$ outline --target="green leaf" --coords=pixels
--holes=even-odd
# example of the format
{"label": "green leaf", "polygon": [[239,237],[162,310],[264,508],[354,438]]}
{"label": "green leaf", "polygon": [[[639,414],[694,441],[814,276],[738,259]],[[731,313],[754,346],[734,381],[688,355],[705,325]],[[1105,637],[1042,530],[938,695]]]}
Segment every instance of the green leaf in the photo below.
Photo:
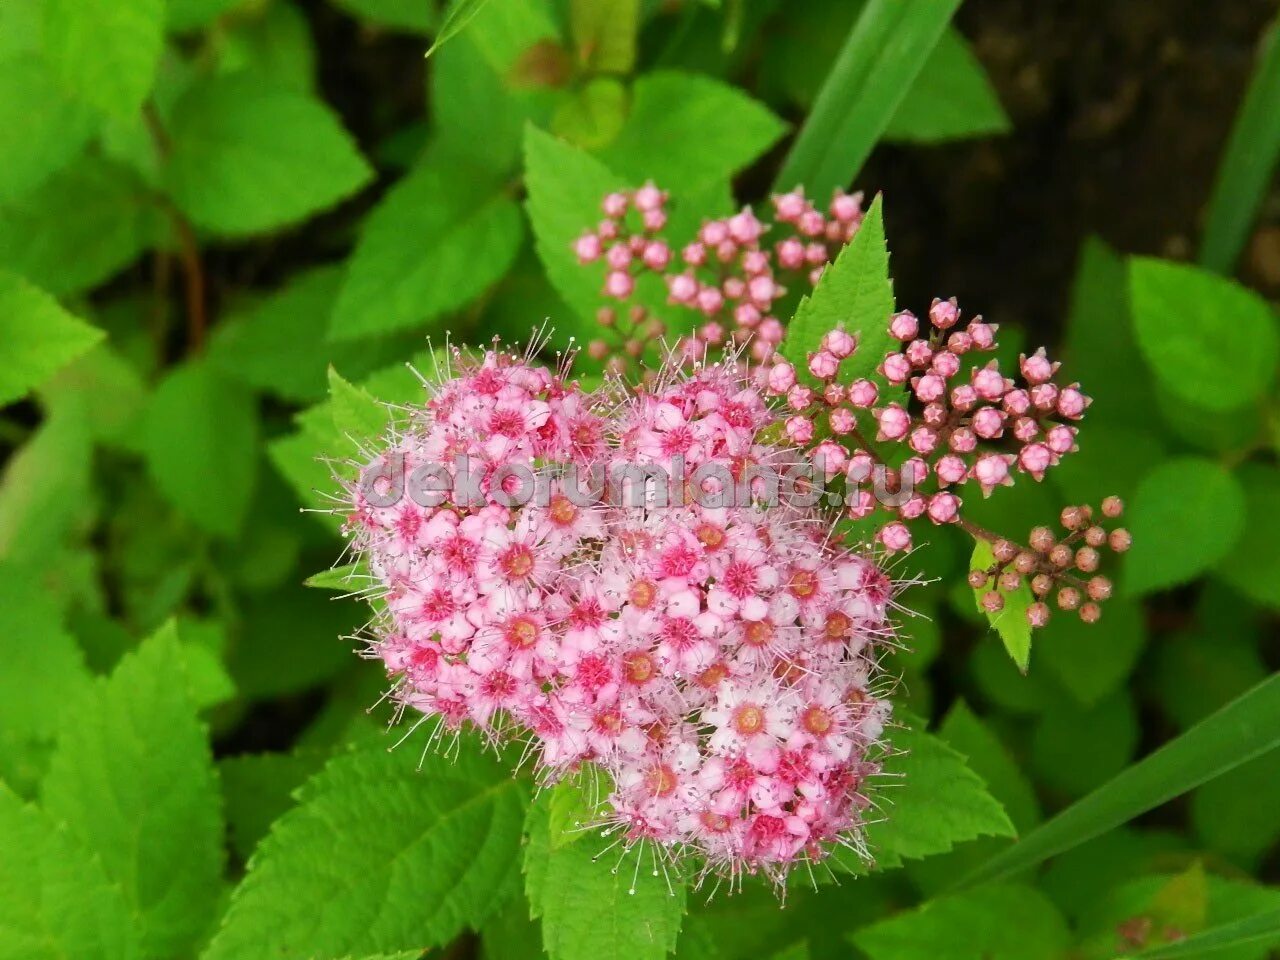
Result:
{"label": "green leaf", "polygon": [[1212,411],[1231,411],[1259,398],[1270,389],[1275,380],[1278,346],[1277,319],[1264,299],[1232,282],[1195,267],[1148,258],[1133,258],[1130,263],[1130,290],[1137,343],[1157,379],[1176,395],[1193,404]]}
{"label": "green leaf", "polygon": [[1280,29],[1274,23],[1267,31],[1259,46],[1258,61],[1238,113],[1218,171],[1210,203],[1199,259],[1203,266],[1224,274],[1231,273],[1248,237],[1257,212],[1280,155],[1280,44],[1277,40]]}
{"label": "green leaf", "polygon": [[158,211],[130,170],[96,157],[86,156],[19,200],[0,207],[0,266],[13,270],[57,296],[80,293],[103,282],[134,261],[151,244],[158,231]]}
{"label": "green leaf", "polygon": [[316,54],[307,18],[298,8],[286,1],[272,3],[265,8],[236,17],[233,29],[222,35],[218,63],[219,71],[225,73],[243,72],[252,75],[265,85],[307,94],[315,88]]}
{"label": "green leaf", "polygon": [[322,571],[306,578],[304,585],[310,587],[347,593],[359,588],[364,577],[370,576],[367,566],[358,561]]}
{"label": "green leaf", "polygon": [[195,223],[217,233],[234,235],[258,233],[288,226],[328,208],[356,192],[372,178],[372,171],[334,113],[320,100],[287,90],[265,87],[253,76],[235,74],[194,82],[176,106],[170,132],[172,150],[166,170],[167,185],[175,202]]}
{"label": "green leaf", "polygon": [[531,813],[531,821],[541,816],[544,826],[532,832],[525,853],[525,869],[529,876],[526,886],[533,916],[542,920],[544,947],[551,960],[662,960],[674,949],[687,903],[684,883],[678,876],[654,867],[648,852],[639,847],[627,853],[603,850],[610,840],[591,833],[591,840],[552,846],[544,833],[546,814],[536,810]]}
{"label": "green leaf", "polygon": [[[0,61],[0,128],[7,132],[0,140],[0,202],[7,203],[19,198],[68,164],[92,136],[97,123],[93,111],[85,105],[66,96],[42,59],[33,54],[26,53]],[[5,4],[6,8],[23,7],[27,4]]]}
{"label": "green leaf", "polygon": [[62,731],[41,791],[43,807],[101,861],[104,871],[121,890],[135,917],[145,956],[160,958],[189,954],[204,935],[217,910],[223,862],[220,800],[206,731],[197,718],[195,705],[181,682],[174,682],[184,674],[184,657],[172,627],[160,631],[121,661],[109,679],[99,681],[89,695],[81,699]]}
{"label": "green leaf", "polygon": [[233,848],[242,859],[247,860],[261,839],[267,835],[273,822],[294,806],[293,793],[323,765],[324,755],[318,751],[302,751],[293,753],[244,754],[226,758],[218,762],[219,779],[222,786],[227,821]]}
{"label": "green leaf", "polygon": [[30,390],[41,385],[58,370],[85,353],[103,338],[102,332],[84,323],[66,311],[49,295],[8,270],[0,270],[0,339],[5,349],[4,363],[0,365],[0,407],[21,398]]}
{"label": "green leaf", "polygon": [[753,162],[781,137],[787,127],[771,111],[736,88],[702,75],[672,71],[655,71],[638,78],[633,86],[631,111],[620,133],[599,155],[606,165],[640,183],[648,179],[687,195],[723,182]]}
{"label": "green leaf", "polygon": [[954,748],[965,756],[971,769],[985,781],[992,795],[1006,810],[1011,821],[1019,831],[1028,829],[1041,820],[1041,809],[1032,784],[1000,739],[972,710],[963,700],[958,700],[947,714],[939,730],[940,735]]}
{"label": "green leaf", "polygon": [[443,45],[463,30],[489,0],[453,0],[453,1],[430,46],[424,56],[428,58]]}
{"label": "green leaf", "polygon": [[334,4],[353,15],[370,20],[374,25],[387,27],[414,33],[427,33],[431,28],[435,19],[433,5],[423,0],[334,0]]}
{"label": "green leaf", "polygon": [[894,785],[875,792],[874,798],[882,807],[884,819],[867,826],[867,843],[879,867],[899,866],[903,860],[921,858],[949,851],[958,843],[984,836],[1012,836],[1015,829],[1001,805],[992,797],[982,779],[966,764],[964,757],[939,737],[922,732],[919,721],[911,721],[913,726],[892,730],[887,734],[895,753],[884,762],[884,774],[897,778],[880,781]]}
{"label": "green leaf", "polygon": [[573,777],[562,781],[551,790],[548,811],[549,842],[553,851],[564,845],[579,841],[591,833],[590,825],[598,821],[602,815],[600,800],[608,796],[613,788],[608,774],[596,764],[586,764]]}
{"label": "green leaf", "polygon": [[889,255],[884,235],[882,200],[877,195],[852,242],[841,250],[835,262],[826,268],[813,292],[802,298],[782,344],[783,355],[801,371],[807,371],[807,354],[817,350],[824,334],[839,326],[858,337],[858,351],[841,365],[841,377],[848,380],[872,375],[891,343],[888,327],[895,305],[892,283],[889,274]]}
{"label": "green leaf", "polygon": [[206,532],[231,538],[239,531],[249,505],[257,469],[257,415],[253,398],[240,387],[226,380],[204,362],[191,362],[171,370],[156,388],[144,416],[144,450],[149,472],[161,491],[184,514]]}
{"label": "green leaf", "polygon": [[377,738],[335,758],[299,791],[297,805],[276,822],[269,835],[262,841],[204,960],[253,960],[291,956],[324,957],[427,948],[448,943],[466,927],[476,928],[516,890],[518,850],[526,803],[525,788],[475,744],[466,744],[454,762],[432,753],[422,757],[415,741],[388,753],[386,740]]}
{"label": "green leaf", "polygon": [[14,454],[6,465],[0,489],[0,558],[28,563],[33,570],[42,568],[50,572],[50,559],[64,547],[69,530],[83,523],[90,492],[92,447],[84,403],[73,401],[60,407],[45,420],[31,439]]}
{"label": "green leaf", "polygon": [[593,150],[601,149],[616,139],[625,126],[628,104],[628,93],[621,81],[612,77],[595,77],[572,93],[558,107],[551,120],[551,129],[555,134],[584,149]]}
{"label": "green leaf", "polygon": [[776,179],[774,189],[787,190],[803,183],[811,196],[822,197],[852,181],[889,124],[959,5],[961,0],[933,0],[926,4],[905,4],[895,0],[869,0],[854,25]]}
{"label": "green leaf", "polygon": [[1011,124],[982,66],[962,36],[954,29],[947,29],[942,34],[919,74],[895,112],[884,133],[885,140],[931,143],[1009,132]]}
{"label": "green leaf", "polygon": [[1280,908],[1273,908],[1201,931],[1182,940],[1145,949],[1130,955],[1131,960],[1178,960],[1185,957],[1197,957],[1209,954],[1218,955],[1219,951],[1232,947],[1252,944],[1273,946],[1280,941]]}
{"label": "green leaf", "polygon": [[222,14],[239,5],[243,5],[244,0],[166,0],[165,5],[167,26],[170,31],[179,32],[193,31],[208,25]]}
{"label": "green leaf", "polygon": [[1280,752],[1272,751],[1209,782],[1196,790],[1191,796],[1190,817],[1196,835],[1207,848],[1224,855],[1243,865],[1256,868],[1258,861],[1280,841],[1280,810],[1273,804],[1259,802],[1259,798],[1269,795],[1280,778]]}
{"label": "green leaf", "polygon": [[162,51],[165,9],[164,0],[44,0],[44,50],[46,58],[61,81],[80,98],[111,116],[127,119],[139,109],[151,90]]}
{"label": "green leaf", "polygon": [[1050,670],[1080,704],[1090,706],[1122,686],[1135,666],[1147,640],[1145,614],[1140,604],[1121,598],[1114,598],[1104,605],[1101,621],[1086,625],[1079,617],[1064,613],[1053,617],[1036,638],[1038,661]]}
{"label": "green leaf", "polygon": [[479,176],[474,168],[428,160],[403,179],[384,198],[367,219],[341,288],[330,326],[330,336],[337,340],[348,340],[417,326],[466,305],[504,275],[511,265],[523,240],[519,207],[500,182]]}
{"label": "green leaf", "polygon": [[361,444],[382,434],[390,421],[390,411],[364,389],[353,385],[344,379],[331,366],[328,373],[330,389],[330,405],[335,427],[340,434],[349,438],[357,444]]}
{"label": "green leaf", "polygon": [[1159,465],[1140,483],[1127,515],[1134,542],[1125,559],[1125,590],[1134,597],[1191,580],[1225,558],[1244,531],[1245,499],[1238,481],[1221,465],[1200,458],[1180,457]]}
{"label": "green leaf", "polygon": [[1044,786],[1064,796],[1073,798],[1086,794],[1123,770],[1132,761],[1138,746],[1140,733],[1138,713],[1133,698],[1127,690],[1123,689],[1086,707],[1066,698],[1057,698],[1046,706],[1037,719],[1031,737],[1031,760],[1038,779]]}
{"label": "green leaf", "polygon": [[0,956],[14,960],[136,960],[140,955],[127,907],[118,889],[109,882],[98,862],[42,812],[22,802],[4,783],[0,783]]}
{"label": "green leaf", "polygon": [[901,913],[859,931],[852,938],[857,947],[874,960],[934,960],[939,957],[956,956],[959,945],[964,956],[981,957],[985,960],[1056,960],[1063,955],[1071,941],[1066,921],[1048,899],[1029,886],[1002,885],[933,900],[912,911]]}
{"label": "green leaf", "polygon": [[[982,600],[989,587],[973,591],[976,609],[985,615],[988,621],[996,631],[1010,656],[1024,674],[1029,666],[1031,643],[1031,627],[1026,614],[1034,599],[1029,586],[1024,581],[1015,591],[1005,591],[997,586],[997,591],[1004,600],[1004,605],[999,611],[990,612],[983,607]],[[977,539],[970,563],[970,570],[988,570],[997,564],[990,543],[983,539]]]}
{"label": "green leaf", "polygon": [[1280,540],[1280,513],[1275,509],[1280,500],[1280,472],[1273,467],[1257,464],[1245,464],[1236,474],[1245,500],[1245,521],[1240,539],[1218,565],[1216,573],[1234,588],[1258,603],[1280,609],[1280,550],[1275,549]]}
{"label": "green leaf", "polygon": [[570,0],[570,29],[581,67],[589,73],[627,74],[633,69],[636,56],[636,43],[640,20],[640,0]]}
{"label": "green leaf", "polygon": [[970,885],[1007,877],[1098,836],[1280,745],[1280,673],[1273,675],[1180,736],[1129,767],[1105,784],[963,878],[961,884]]}

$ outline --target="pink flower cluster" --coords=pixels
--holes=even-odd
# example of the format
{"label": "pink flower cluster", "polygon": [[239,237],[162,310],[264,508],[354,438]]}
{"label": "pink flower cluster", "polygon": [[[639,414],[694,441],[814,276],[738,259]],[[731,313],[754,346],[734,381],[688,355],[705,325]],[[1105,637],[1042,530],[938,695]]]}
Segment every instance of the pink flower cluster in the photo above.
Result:
{"label": "pink flower cluster", "polygon": [[[799,189],[773,197],[774,223],[765,225],[748,206],[731,217],[706,221],[693,239],[676,254],[663,232],[668,222],[667,194],[650,183],[635,191],[609,193],[602,202],[605,219],[575,242],[574,250],[582,264],[605,261],[604,296],[620,301],[629,301],[636,289],[637,278],[647,272],[663,276],[669,304],[697,312],[701,318],[694,332],[680,341],[684,356],[701,360],[709,349],[749,342],[752,358],[762,362],[773,356],[785,330],[775,311],[779,300],[799,281],[814,286],[827,263],[856,233],[863,219],[862,197],[837,191],[824,214]],[[600,316],[605,325],[625,336],[624,350],[632,354],[665,329],[648,321],[648,311],[643,308],[628,315],[633,327],[621,330],[617,314],[607,307]],[[603,339],[593,342],[588,349],[599,360],[611,355],[611,346]]]}
{"label": "pink flower cluster", "polygon": [[592,761],[610,774],[612,812],[600,818],[620,831],[625,847],[651,840],[663,854],[693,853],[707,872],[737,876],[758,870],[780,882],[794,863],[823,857],[833,841],[860,847],[867,777],[874,775],[889,704],[877,695],[877,651],[890,634],[887,612],[893,584],[870,559],[832,546],[827,523],[813,512],[785,506],[705,507],[700,496],[668,507],[656,487],[642,487],[640,497],[604,496],[584,507],[555,479],[547,502],[508,506],[505,478],[512,466],[580,466],[617,462],[685,469],[673,484],[691,484],[699,466],[715,465],[737,478],[748,465],[776,462],[788,452],[761,435],[775,420],[762,395],[733,365],[716,365],[688,375],[667,370],[651,390],[595,397],[522,360],[492,352],[435,388],[424,409],[390,439],[385,455],[404,456],[407,470],[465,455],[482,464],[484,503],[392,503],[354,488],[348,534],[381,584],[385,610],[376,622],[371,651],[386,663],[399,703],[438,720],[434,736],[470,725],[494,740],[524,737],[544,782],[556,782]]}
{"label": "pink flower cluster", "polygon": [[[839,368],[858,349],[856,339],[844,330],[831,330],[808,359],[809,382],[802,382],[791,364],[778,360],[767,373],[768,392],[784,397],[793,414],[786,422],[787,437],[821,458],[830,478],[841,471],[858,490],[848,504],[849,515],[859,520],[883,505],[901,517],[883,525],[876,537],[890,553],[910,548],[913,539],[904,521],[924,517],[936,524],[959,522],[962,503],[958,490],[972,480],[986,497],[998,486],[1011,485],[1016,471],[1038,480],[1075,447],[1077,428],[1069,424],[1081,419],[1090,401],[1075,383],[1062,387],[1053,381],[1060,364],[1049,362],[1043,349],[1020,358],[1021,384],[1004,375],[995,359],[984,362],[973,358],[995,350],[997,326],[976,317],[964,324],[955,299],[933,301],[926,325],[908,310],[890,317],[889,333],[901,346],[886,353],[877,371],[894,393],[886,398],[877,382],[866,377],[843,383]],[[892,504],[875,498],[866,484],[883,460],[858,423],[862,416],[874,418],[876,443],[906,445],[910,454],[894,469],[886,471],[886,485],[902,493]]]}

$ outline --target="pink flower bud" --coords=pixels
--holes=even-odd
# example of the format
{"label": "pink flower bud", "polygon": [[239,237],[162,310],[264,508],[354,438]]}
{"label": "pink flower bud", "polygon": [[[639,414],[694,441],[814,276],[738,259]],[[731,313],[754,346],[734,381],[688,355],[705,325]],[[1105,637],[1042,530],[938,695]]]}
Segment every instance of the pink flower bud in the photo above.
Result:
{"label": "pink flower bud", "polygon": [[1020,355],[1020,368],[1025,379],[1032,385],[1044,383],[1051,379],[1059,365],[1048,360],[1043,346],[1030,356]]}
{"label": "pink flower bud", "polygon": [[810,209],[803,212],[797,221],[797,228],[800,233],[806,236],[818,236],[824,233],[826,221],[822,214],[814,210]]}
{"label": "pink flower bud", "polygon": [[891,316],[889,331],[894,338],[904,342],[908,342],[914,340],[918,334],[919,324],[915,315],[910,310],[905,310]]}
{"label": "pink flower bud", "polygon": [[875,411],[879,426],[877,439],[899,441],[906,437],[911,427],[911,418],[905,409],[896,403]]}
{"label": "pink flower bud", "polygon": [[597,361],[601,361],[607,358],[610,352],[609,344],[605,341],[600,339],[596,339],[589,342],[587,348],[587,353],[590,358]]}
{"label": "pink flower bud", "polygon": [[933,356],[933,349],[926,340],[918,339],[909,343],[904,352],[908,360],[915,369],[922,369],[929,366]]}
{"label": "pink flower bud", "polygon": [[887,355],[880,367],[880,371],[890,384],[898,385],[906,382],[911,372],[911,366],[909,361],[902,353],[892,353]]}
{"label": "pink flower bud", "polygon": [[756,332],[757,339],[763,342],[776,345],[782,341],[785,329],[776,317],[766,316],[761,321]]}
{"label": "pink flower bud", "polygon": [[708,316],[714,315],[722,309],[724,304],[724,297],[718,288],[713,286],[706,286],[698,291],[696,301],[698,309]]}
{"label": "pink flower bud", "polygon": [[852,223],[860,220],[862,215],[861,194],[849,195],[837,190],[830,207],[831,215],[843,223]]}
{"label": "pink flower bud", "polygon": [[820,463],[825,479],[829,480],[845,470],[848,462],[848,453],[842,446],[831,440],[824,440],[814,448],[812,456],[816,463]]}
{"label": "pink flower bud", "polygon": [[609,272],[606,276],[604,288],[604,295],[618,299],[624,299],[630,296],[634,289],[634,281],[629,273],[619,270]]}
{"label": "pink flower bud", "polygon": [[763,227],[750,207],[744,207],[743,210],[729,219],[728,228],[731,237],[740,244],[750,244],[758,240],[763,231]]}
{"label": "pink flower bud", "polygon": [[959,318],[959,312],[956,300],[953,298],[946,301],[935,299],[932,304],[929,313],[931,323],[940,330],[946,330],[955,325]]}
{"label": "pink flower bud", "polygon": [[617,238],[620,232],[619,225],[615,222],[611,220],[604,220],[599,222],[596,232],[602,240],[612,240]]}
{"label": "pink flower bud", "polygon": [[1040,429],[1037,421],[1029,417],[1020,417],[1016,419],[1013,430],[1014,437],[1020,442],[1025,443],[1033,441],[1038,435]]}
{"label": "pink flower bud", "polygon": [[860,520],[871,514],[876,508],[876,502],[873,494],[866,490],[859,490],[850,497],[847,509],[847,513],[851,519]]}
{"label": "pink flower bud", "polygon": [[947,350],[952,354],[956,356],[960,356],[965,354],[973,348],[974,344],[971,334],[966,331],[961,330],[952,332],[947,339]]}
{"label": "pink flower bud", "polygon": [[616,243],[609,248],[606,257],[607,263],[614,270],[624,270],[630,263],[632,258],[632,254],[628,245],[623,243]]}
{"label": "pink flower bud", "polygon": [[807,409],[813,404],[814,392],[811,388],[797,383],[787,391],[787,403],[790,408],[797,411],[802,411]]}
{"label": "pink flower bud", "polygon": [[932,453],[938,442],[938,435],[934,430],[923,425],[911,431],[909,439],[909,444],[912,450],[919,454],[926,456]]}
{"label": "pink flower bud", "polygon": [[971,386],[966,384],[958,386],[952,390],[951,397],[951,403],[954,408],[962,412],[971,409],[978,401],[977,391]]}
{"label": "pink flower bud", "polygon": [[960,361],[958,356],[954,353],[944,351],[936,353],[932,362],[931,369],[940,376],[946,379],[954,377],[960,369]]}
{"label": "pink flower bud", "polygon": [[729,239],[729,231],[727,225],[721,220],[711,220],[704,224],[699,233],[699,240],[708,247],[716,247]]}
{"label": "pink flower bud", "polygon": [[848,435],[856,425],[856,420],[853,411],[846,407],[838,407],[830,412],[829,421],[832,432],[837,435]]}
{"label": "pink flower bud", "polygon": [[1062,390],[1057,400],[1057,410],[1060,415],[1069,419],[1081,419],[1087,407],[1092,401],[1082,393],[1077,386],[1073,385]]}
{"label": "pink flower bud", "polygon": [[923,411],[922,418],[925,423],[930,426],[939,429],[948,421],[948,413],[944,404],[937,402],[926,404]]}
{"label": "pink flower bud", "polygon": [[851,456],[846,469],[846,476],[849,482],[856,484],[864,483],[871,477],[875,467],[875,463],[872,457],[864,451],[858,451]]}
{"label": "pink flower bud", "polygon": [[936,374],[927,374],[915,379],[913,386],[915,395],[921,402],[931,403],[939,399],[945,394],[946,386],[944,379]]}
{"label": "pink flower bud", "polygon": [[618,192],[613,192],[608,194],[603,198],[602,205],[603,210],[606,216],[612,219],[618,219],[625,215],[628,207],[628,198],[624,193]]}
{"label": "pink flower bud", "polygon": [[996,407],[983,407],[976,412],[972,418],[971,425],[974,432],[978,437],[987,440],[996,439],[1002,435],[1004,427],[1005,414]]}
{"label": "pink flower bud", "polygon": [[1054,383],[1044,383],[1032,387],[1029,393],[1031,404],[1038,410],[1045,412],[1053,411],[1056,407],[1060,389]]}
{"label": "pink flower bud", "polygon": [[641,211],[649,211],[661,208],[665,202],[666,196],[664,192],[660,190],[650,181],[635,192],[634,201],[636,208]]}
{"label": "pink flower bud", "polygon": [[856,408],[868,408],[875,404],[878,398],[878,387],[873,381],[866,379],[860,379],[853,382],[849,387],[848,396],[850,404]]}
{"label": "pink flower bud", "polygon": [[910,532],[906,526],[899,522],[892,522],[884,526],[877,534],[877,538],[886,550],[891,553],[901,552],[909,549],[912,541]]}
{"label": "pink flower bud", "polygon": [[723,343],[726,336],[724,326],[720,323],[712,321],[705,324],[699,329],[699,334],[700,338],[711,344],[716,345]]}
{"label": "pink flower bud", "polygon": [[921,494],[914,494],[898,507],[898,513],[905,519],[915,519],[923,515],[926,511],[927,501]]}
{"label": "pink flower bud", "polygon": [[927,511],[930,518],[935,524],[944,524],[953,522],[958,518],[961,499],[953,494],[944,492],[936,494],[929,498]]}
{"label": "pink flower bud", "polygon": [[977,439],[972,430],[966,427],[960,427],[953,431],[949,438],[949,447],[954,452],[963,454],[973,452],[977,446]]}
{"label": "pink flower bud", "polygon": [[574,251],[580,263],[584,264],[593,262],[601,256],[602,250],[602,245],[600,237],[593,233],[587,233],[580,237],[574,242]]}
{"label": "pink flower bud", "polygon": [[682,251],[682,259],[688,264],[692,266],[700,266],[705,264],[707,255],[705,246],[702,243],[694,242],[685,246]]}
{"label": "pink flower bud", "polygon": [[775,249],[779,265],[785,269],[792,270],[799,269],[804,263],[804,246],[797,238],[791,237],[779,242]]}
{"label": "pink flower bud", "polygon": [[657,271],[665,270],[671,261],[671,249],[666,243],[659,241],[652,241],[645,246],[642,257],[646,266],[652,270]]}
{"label": "pink flower bud", "polygon": [[823,388],[822,394],[824,402],[829,406],[834,407],[842,403],[847,397],[847,391],[844,386],[836,382],[828,382]]}
{"label": "pink flower bud", "polygon": [[661,209],[655,209],[653,210],[645,211],[642,216],[642,223],[645,230],[651,233],[661,231],[666,225],[668,218],[667,213]]}
{"label": "pink flower bud", "polygon": [[758,325],[761,319],[762,315],[759,309],[751,303],[742,303],[737,306],[734,311],[735,322],[741,327],[747,329],[751,329]]}
{"label": "pink flower bud", "polygon": [[1076,448],[1075,439],[1076,429],[1063,425],[1055,425],[1047,432],[1046,443],[1053,453],[1060,456],[1073,452]]}
{"label": "pink flower bud", "polygon": [[1032,443],[1022,448],[1018,455],[1018,466],[1025,472],[1029,473],[1038,481],[1042,479],[1045,472],[1053,463],[1053,455],[1048,446],[1042,443]]}
{"label": "pink flower bud", "polygon": [[976,461],[972,470],[972,476],[980,484],[984,496],[989,496],[990,492],[997,486],[1004,485],[1012,485],[1012,479],[1009,473],[1009,464],[1013,458],[1009,455],[993,454],[988,454],[981,457]]}
{"label": "pink flower bud", "polygon": [[930,474],[930,468],[927,462],[919,457],[911,457],[904,461],[898,471],[904,482],[916,486],[923,484]]}
{"label": "pink flower bud", "polygon": [[935,469],[939,482],[944,485],[950,485],[964,482],[968,475],[968,469],[963,459],[953,454],[947,454],[938,460]]}
{"label": "pink flower bud", "polygon": [[824,336],[822,342],[822,347],[838,359],[842,360],[853,354],[857,348],[857,342],[854,336],[841,329],[836,329],[827,332]]}
{"label": "pink flower bud", "polygon": [[815,377],[822,380],[826,380],[835,376],[838,371],[840,362],[835,356],[825,350],[821,350],[810,355],[808,365],[809,372]]}
{"label": "pink flower bud", "polygon": [[772,199],[775,209],[776,219],[781,222],[794,222],[803,214],[808,207],[808,203],[801,190],[794,190],[787,193],[774,195]]}
{"label": "pink flower bud", "polygon": [[747,294],[754,303],[766,310],[776,297],[782,292],[769,276],[755,276],[747,283]]}
{"label": "pink flower bud", "polygon": [[769,260],[764,251],[755,249],[744,252],[741,261],[742,268],[745,273],[753,276],[766,273],[769,268]]}
{"label": "pink flower bud", "polygon": [[698,284],[696,279],[688,274],[678,274],[667,278],[670,301],[679,304],[691,304],[695,299],[698,293]]}
{"label": "pink flower bud", "polygon": [[717,259],[721,262],[726,264],[733,260],[737,255],[739,247],[732,239],[728,239],[715,246],[715,251]]}
{"label": "pink flower bud", "polygon": [[1025,390],[1015,389],[1007,392],[1003,398],[1002,403],[1004,410],[1011,415],[1018,416],[1026,414],[1031,406],[1030,396]]}
{"label": "pink flower bud", "polygon": [[812,420],[804,416],[797,415],[789,418],[785,421],[784,427],[786,434],[791,441],[799,445],[805,445],[813,439],[814,427]]}
{"label": "pink flower bud", "polygon": [[974,345],[978,350],[987,351],[994,349],[996,342],[997,325],[984,323],[976,320],[968,325],[967,331]]}
{"label": "pink flower bud", "polygon": [[793,365],[785,361],[778,361],[769,370],[767,382],[768,389],[775,394],[781,394],[787,392],[796,382],[796,373]]}
{"label": "pink flower bud", "polygon": [[989,401],[999,401],[1010,386],[994,364],[973,371],[972,384],[979,397]]}

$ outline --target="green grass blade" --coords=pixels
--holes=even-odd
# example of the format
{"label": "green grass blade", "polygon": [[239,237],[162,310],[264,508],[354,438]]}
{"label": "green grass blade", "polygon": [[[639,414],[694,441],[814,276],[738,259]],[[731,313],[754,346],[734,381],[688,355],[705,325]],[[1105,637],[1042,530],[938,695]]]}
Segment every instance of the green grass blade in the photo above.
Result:
{"label": "green grass blade", "polygon": [[1276,42],[1280,31],[1279,21],[1269,29],[1261,45],[1259,59],[1230,136],[1225,155],[1220,165],[1211,200],[1200,255],[1201,265],[1225,274],[1231,273],[1248,237],[1258,207],[1280,154],[1280,42]]}
{"label": "green grass blade", "polygon": [[802,183],[812,195],[821,199],[835,188],[850,184],[893,117],[962,0],[869,0],[860,14],[821,89],[812,110],[783,164],[774,187],[784,191]]}
{"label": "green grass blade", "polygon": [[1003,878],[1027,869],[1106,832],[1280,745],[1280,673],[1276,673],[1051,819],[962,878],[956,886],[967,886]]}
{"label": "green grass blade", "polygon": [[1228,948],[1266,940],[1273,942],[1280,939],[1280,909],[1274,909],[1236,920],[1208,929],[1175,943],[1153,947],[1132,955],[1127,960],[1174,960],[1213,953]]}
{"label": "green grass blade", "polygon": [[424,55],[428,59],[445,43],[463,30],[470,22],[485,4],[488,0],[456,0],[449,10],[435,37],[433,42]]}

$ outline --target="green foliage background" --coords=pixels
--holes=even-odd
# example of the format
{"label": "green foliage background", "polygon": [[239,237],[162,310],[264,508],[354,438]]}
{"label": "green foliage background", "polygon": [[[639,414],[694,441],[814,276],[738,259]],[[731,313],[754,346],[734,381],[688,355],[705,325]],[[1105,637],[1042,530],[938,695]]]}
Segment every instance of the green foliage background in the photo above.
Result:
{"label": "green foliage background", "polygon": [[[1280,688],[1275,630],[1280,602],[1278,323],[1273,304],[1231,278],[1280,153],[1280,52],[1265,38],[1209,200],[1201,265],[1135,256],[1086,240],[1058,340],[1068,373],[1095,396],[1077,454],[1041,486],[1026,482],[971,509],[979,523],[1017,535],[1071,503],[1125,496],[1135,543],[1101,623],[1091,628],[1062,616],[1033,638],[980,617],[964,579],[974,544],[937,529],[901,569],[931,582],[906,593],[897,780],[870,835],[876,869],[840,855],[831,874],[791,884],[785,908],[753,877],[731,898],[599,853],[600,837],[576,829],[579,784],[536,795],[499,760],[466,743],[455,761],[421,751],[425,731],[391,751],[379,668],[354,656],[364,611],[330,567],[341,550],[329,471],[421,391],[407,360],[429,371],[433,342],[523,338],[549,319],[556,348],[595,336],[600,279],[568,251],[607,191],[654,179],[674,194],[673,235],[801,181],[816,194],[854,184],[877,144],[923,153],[956,139],[1018,136],[967,40],[950,22],[959,0],[460,0],[446,9],[418,0],[0,0],[0,603],[0,959],[410,960],[426,951],[499,960],[837,958],[1193,956],[1264,957],[1280,940]],[[867,229],[798,312],[786,350],[797,357],[837,319],[876,335],[894,299],[883,238]],[[314,41],[316,23],[432,56],[411,76],[370,63],[367,90],[326,84],[327,57],[355,55]],[[995,317],[1011,358],[1026,339],[1013,318]]]}

